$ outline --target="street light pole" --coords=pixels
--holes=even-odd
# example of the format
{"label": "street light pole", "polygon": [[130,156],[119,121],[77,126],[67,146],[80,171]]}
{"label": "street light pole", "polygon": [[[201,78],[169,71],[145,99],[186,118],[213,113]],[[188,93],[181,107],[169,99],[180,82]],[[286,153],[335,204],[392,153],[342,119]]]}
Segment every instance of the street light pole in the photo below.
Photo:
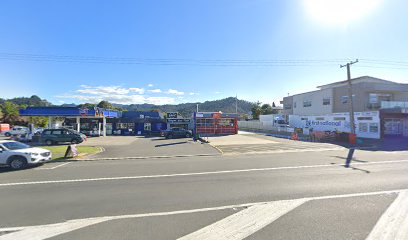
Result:
{"label": "street light pole", "polygon": [[347,63],[346,65],[340,65],[340,68],[347,67],[347,74],[348,92],[348,102],[349,106],[350,122],[351,133],[354,134],[355,134],[355,130],[354,111],[353,103],[352,90],[352,86],[351,79],[350,66],[358,62],[358,59],[355,60],[357,61]]}
{"label": "street light pole", "polygon": [[199,107],[198,109],[199,104],[196,104],[196,112],[198,112],[198,111]]}

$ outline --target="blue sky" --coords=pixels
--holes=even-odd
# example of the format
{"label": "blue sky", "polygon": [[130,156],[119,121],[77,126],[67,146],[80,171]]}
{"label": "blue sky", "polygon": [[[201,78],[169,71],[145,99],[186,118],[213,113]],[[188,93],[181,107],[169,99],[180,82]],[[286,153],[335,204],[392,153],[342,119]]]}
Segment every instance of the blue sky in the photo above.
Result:
{"label": "blue sky", "polygon": [[[104,99],[119,103],[175,103],[219,99],[237,94],[239,98],[251,101],[278,102],[283,96],[313,90],[316,86],[346,79],[346,70],[339,68],[339,64],[359,58],[360,62],[352,67],[352,77],[367,75],[407,83],[408,55],[406,24],[408,20],[408,1],[402,0],[281,0],[167,0],[108,1],[98,0],[50,0],[28,1],[2,0],[0,6],[0,97],[9,98],[36,94],[56,104],[90,102]],[[124,63],[117,58],[132,58],[130,62]],[[99,63],[88,61],[91,56]],[[243,64],[235,65],[239,59]]]}

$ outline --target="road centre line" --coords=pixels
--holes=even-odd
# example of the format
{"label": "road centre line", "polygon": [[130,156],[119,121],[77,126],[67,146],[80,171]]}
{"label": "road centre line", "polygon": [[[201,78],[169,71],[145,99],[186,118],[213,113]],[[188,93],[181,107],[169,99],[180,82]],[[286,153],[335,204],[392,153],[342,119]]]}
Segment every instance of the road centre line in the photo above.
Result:
{"label": "road centre line", "polygon": [[[91,178],[83,179],[77,179],[55,180],[41,181],[23,182],[1,183],[0,187],[27,185],[47,184],[66,183],[92,182],[94,181],[125,180],[140,179],[161,178],[174,177],[191,176],[210,175],[231,173],[235,173],[265,171],[284,170],[299,169],[322,168],[336,167],[341,166],[345,166],[345,164],[322,164],[320,165],[291,166],[283,167],[260,168],[246,169],[215,171],[201,172],[181,173],[171,174],[149,175],[134,176],[114,177]],[[357,165],[370,165],[381,164],[400,163],[404,163],[408,162],[408,160],[391,160],[389,161],[367,162],[354,163],[350,166]]]}
{"label": "road centre line", "polygon": [[[265,202],[257,202],[241,204],[213,207],[194,209],[182,210],[163,212],[147,213],[123,215],[111,216],[96,217],[77,219],[69,220],[65,222],[41,225],[26,226],[16,227],[10,227],[0,228],[0,232],[4,232],[23,231],[27,229],[33,229],[39,232],[43,231],[52,232],[46,228],[52,229],[61,225],[66,227],[62,229],[70,229],[73,225],[76,226],[78,222],[80,226],[82,222],[83,227],[89,226],[91,222],[99,223],[112,220],[119,220],[124,219],[139,218],[161,216],[165,216],[183,214],[196,213],[229,209],[249,207],[257,205],[286,203],[291,201],[295,201],[299,203],[304,202],[315,200],[335,199],[342,198],[356,197],[371,196],[387,194],[392,194],[399,193],[404,191],[408,191],[408,189],[396,189],[394,190],[369,192],[345,194],[314,197],[310,197],[288,200],[281,200]],[[5,237],[15,233],[10,233],[5,235],[0,235],[0,240],[17,239],[15,238],[7,238]],[[32,234],[29,239],[34,239]],[[49,237],[45,237],[43,238],[36,238],[39,239],[45,239]],[[61,231],[61,228],[58,228],[58,231]],[[30,231],[31,234],[36,231]]]}

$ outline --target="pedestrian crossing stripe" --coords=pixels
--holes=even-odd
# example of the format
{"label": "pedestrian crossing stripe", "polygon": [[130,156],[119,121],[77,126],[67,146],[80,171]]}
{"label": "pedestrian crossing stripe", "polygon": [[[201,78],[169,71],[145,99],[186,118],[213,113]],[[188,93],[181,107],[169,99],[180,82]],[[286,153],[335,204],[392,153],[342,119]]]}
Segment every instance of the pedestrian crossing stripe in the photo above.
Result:
{"label": "pedestrian crossing stripe", "polygon": [[408,239],[408,189],[400,189],[398,190],[360,193],[304,198],[289,200],[283,200],[268,202],[261,202],[206,208],[166,212],[97,217],[71,220],[64,222],[44,225],[4,228],[0,228],[0,240],[9,240],[13,239],[26,240],[42,240],[100,223],[113,220],[159,216],[204,212],[238,208],[247,208],[207,226],[194,232],[181,237],[179,240],[199,239],[216,239],[239,240],[243,239],[258,231],[296,208],[309,201],[316,200],[333,199],[353,197],[371,196],[385,194],[399,194],[396,198],[380,218],[369,235],[366,240],[380,239],[384,240],[399,239]]}

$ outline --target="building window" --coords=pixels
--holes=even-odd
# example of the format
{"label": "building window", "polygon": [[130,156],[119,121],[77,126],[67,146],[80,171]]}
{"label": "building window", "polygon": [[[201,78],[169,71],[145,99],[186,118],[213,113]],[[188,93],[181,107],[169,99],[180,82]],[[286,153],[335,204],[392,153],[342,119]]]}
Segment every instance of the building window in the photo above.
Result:
{"label": "building window", "polygon": [[376,93],[369,93],[369,103],[372,104],[378,104],[382,102],[380,101],[391,101],[392,94]]}
{"label": "building window", "polygon": [[371,117],[357,117],[357,120],[373,120],[373,118]]}
{"label": "building window", "polygon": [[368,132],[368,124],[366,123],[359,123],[359,132]]}
{"label": "building window", "polygon": [[330,105],[330,98],[323,98],[323,105]]}
{"label": "building window", "polygon": [[324,117],[316,117],[315,120],[325,120]]}
{"label": "building window", "polygon": [[116,123],[116,128],[119,129],[134,129],[134,125],[135,127],[134,123]]}
{"label": "building window", "polygon": [[378,123],[370,123],[369,126],[370,133],[378,133]]}
{"label": "building window", "polygon": [[344,117],[334,117],[334,120],[337,121],[344,121],[347,119]]}
{"label": "building window", "polygon": [[290,104],[284,104],[284,109],[291,109],[292,108]]}
{"label": "building window", "polygon": [[303,101],[303,107],[311,107],[312,105],[311,101]]}
{"label": "building window", "polygon": [[[346,104],[348,103],[348,96],[341,96],[341,103]],[[352,96],[354,101],[355,95],[353,94]]]}
{"label": "building window", "polygon": [[301,118],[301,120],[303,120],[307,121],[309,119],[307,118]]}
{"label": "building window", "polygon": [[296,102],[294,102],[294,108],[296,108]]}

